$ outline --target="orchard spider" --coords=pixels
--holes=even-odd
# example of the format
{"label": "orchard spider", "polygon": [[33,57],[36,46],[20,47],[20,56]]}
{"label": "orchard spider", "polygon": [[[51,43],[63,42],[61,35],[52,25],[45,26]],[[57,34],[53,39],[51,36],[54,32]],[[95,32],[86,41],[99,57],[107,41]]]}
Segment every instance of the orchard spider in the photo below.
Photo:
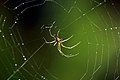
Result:
{"label": "orchard spider", "polygon": [[69,40],[73,37],[73,35],[66,39],[62,40],[60,40],[62,39],[58,37],[60,30],[60,28],[57,33],[58,34],[54,34],[54,36],[51,32],[51,28],[52,28],[54,23],[53,22],[52,26],[49,27],[49,32],[50,36],[54,38],[54,40],[50,42],[48,42],[44,37],[42,38],[46,41],[44,42],[48,44],[53,44],[53,46],[59,45],[58,46],[57,48],[59,52],[62,56],[68,57],[66,58],[77,56],[79,53],[72,55],[74,54],[67,55],[62,52],[61,47],[63,47],[67,49],[72,49],[80,44],[80,42],[79,42],[76,44],[70,47],[65,46],[61,43],[63,43]]}

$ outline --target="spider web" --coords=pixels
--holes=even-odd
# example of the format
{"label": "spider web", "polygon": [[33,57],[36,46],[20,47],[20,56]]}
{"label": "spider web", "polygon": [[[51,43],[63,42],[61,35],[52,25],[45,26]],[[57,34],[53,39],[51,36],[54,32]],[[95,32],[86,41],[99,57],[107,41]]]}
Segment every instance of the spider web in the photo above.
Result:
{"label": "spider web", "polygon": [[[0,79],[3,80],[119,80],[120,72],[119,68],[120,64],[120,56],[119,58],[120,52],[120,33],[119,20],[120,16],[119,9],[119,0],[118,2],[102,0],[63,0],[21,0],[17,1],[13,0],[0,1],[0,40]],[[71,58],[66,58],[60,55],[61,54],[57,51],[57,47],[45,44],[43,37],[44,37],[49,41],[53,39],[49,36],[49,34],[47,27],[51,26],[55,22],[52,32],[55,33],[60,29],[61,30],[59,35],[61,39],[67,38],[73,34],[73,38],[63,44],[69,46],[81,41],[80,45],[71,50],[61,49],[66,54],[75,53],[79,52],[79,55]]]}

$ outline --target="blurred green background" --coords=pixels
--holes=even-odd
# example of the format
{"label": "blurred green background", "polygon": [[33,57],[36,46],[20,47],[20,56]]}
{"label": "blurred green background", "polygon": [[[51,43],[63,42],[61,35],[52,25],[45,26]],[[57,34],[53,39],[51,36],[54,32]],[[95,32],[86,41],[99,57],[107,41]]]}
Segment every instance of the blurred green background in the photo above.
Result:
{"label": "blurred green background", "polygon": [[[13,0],[1,0],[0,3],[0,80],[119,80],[120,72],[119,65],[120,67],[120,51],[119,47],[120,43],[120,24],[119,22],[120,18],[119,7],[120,9],[119,1],[109,0],[45,0],[47,1],[41,0],[25,0],[21,0],[17,1]],[[55,35],[60,28],[59,38],[63,40],[73,35],[73,36],[70,40],[63,43],[66,46],[72,46],[81,41],[81,44],[70,50],[66,49],[62,47],[62,51],[66,54],[73,54],[80,53],[76,57],[67,58],[61,55],[57,49],[57,45],[55,46],[44,43],[43,36],[46,40],[50,41],[54,40],[50,35],[48,30],[50,30],[45,26],[50,27],[55,20],[55,24],[53,25],[52,32]]]}

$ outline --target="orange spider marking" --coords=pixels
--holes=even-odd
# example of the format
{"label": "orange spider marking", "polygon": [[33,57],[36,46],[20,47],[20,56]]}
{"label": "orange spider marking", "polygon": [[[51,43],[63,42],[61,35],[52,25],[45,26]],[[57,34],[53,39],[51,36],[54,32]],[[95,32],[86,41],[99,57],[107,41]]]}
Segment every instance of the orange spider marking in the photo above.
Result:
{"label": "orange spider marking", "polygon": [[56,38],[56,40],[59,42],[57,43],[61,43],[61,39],[60,38]]}

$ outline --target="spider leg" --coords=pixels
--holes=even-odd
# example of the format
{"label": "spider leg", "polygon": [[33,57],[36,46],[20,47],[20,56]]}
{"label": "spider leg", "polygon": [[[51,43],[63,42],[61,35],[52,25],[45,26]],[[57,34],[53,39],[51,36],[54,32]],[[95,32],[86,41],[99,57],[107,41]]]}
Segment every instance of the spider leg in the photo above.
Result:
{"label": "spider leg", "polygon": [[51,37],[54,37],[51,31],[52,28],[55,23],[55,20],[50,27],[49,29],[49,33]]}
{"label": "spider leg", "polygon": [[74,35],[71,36],[68,38],[61,41],[62,43],[67,41],[71,39],[73,36]]}
{"label": "spider leg", "polygon": [[73,55],[73,54],[68,55],[64,54],[61,50],[61,45],[62,44],[58,43],[58,50],[61,55],[68,58],[73,57],[78,55],[79,53]]}
{"label": "spider leg", "polygon": [[60,28],[57,33],[57,38],[59,36],[60,30]]}
{"label": "spider leg", "polygon": [[57,42],[55,42],[53,46],[56,46]]}
{"label": "spider leg", "polygon": [[43,36],[43,38],[45,42],[45,43],[50,44],[57,42],[55,40],[48,42]]}
{"label": "spider leg", "polygon": [[49,30],[49,33],[52,38],[53,37],[54,37],[51,31],[51,27]]}
{"label": "spider leg", "polygon": [[67,49],[72,49],[80,44],[82,42],[78,42],[78,43],[70,47],[66,46],[65,47],[62,43],[61,46]]}

